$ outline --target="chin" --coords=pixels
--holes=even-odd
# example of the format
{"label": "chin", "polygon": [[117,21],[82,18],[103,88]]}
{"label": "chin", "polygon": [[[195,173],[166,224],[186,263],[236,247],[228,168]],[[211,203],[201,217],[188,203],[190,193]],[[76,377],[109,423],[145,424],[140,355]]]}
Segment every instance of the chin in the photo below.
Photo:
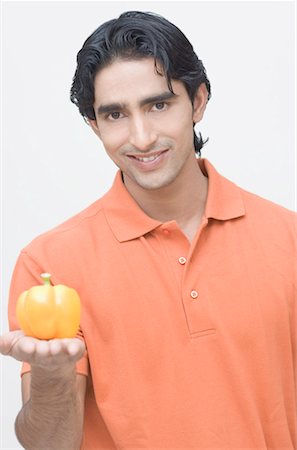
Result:
{"label": "chin", "polygon": [[140,178],[142,179],[135,179],[134,182],[143,189],[152,191],[161,189],[169,185],[173,182],[176,177],[175,175],[170,176],[172,177],[167,176],[159,177],[161,176],[155,177],[149,177],[146,179]]}

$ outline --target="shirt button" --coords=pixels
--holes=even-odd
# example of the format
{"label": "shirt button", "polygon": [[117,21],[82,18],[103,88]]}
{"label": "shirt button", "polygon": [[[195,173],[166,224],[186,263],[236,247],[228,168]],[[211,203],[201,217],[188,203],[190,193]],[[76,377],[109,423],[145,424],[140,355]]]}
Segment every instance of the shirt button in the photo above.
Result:
{"label": "shirt button", "polygon": [[192,290],[190,294],[193,299],[196,299],[198,296],[198,292],[196,290]]}
{"label": "shirt button", "polygon": [[168,229],[163,229],[163,233],[166,235],[169,235],[170,233]]}
{"label": "shirt button", "polygon": [[186,262],[187,261],[185,257],[180,257],[178,260],[181,265],[184,265]]}

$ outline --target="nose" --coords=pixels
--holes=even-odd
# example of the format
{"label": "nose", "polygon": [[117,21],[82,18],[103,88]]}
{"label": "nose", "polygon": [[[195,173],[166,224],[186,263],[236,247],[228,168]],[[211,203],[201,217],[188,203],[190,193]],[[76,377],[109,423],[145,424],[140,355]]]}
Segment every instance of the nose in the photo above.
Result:
{"label": "nose", "polygon": [[149,119],[143,115],[138,115],[131,119],[130,128],[129,132],[130,132],[129,140],[132,145],[139,150],[144,152],[150,150],[153,145],[157,140],[157,136],[156,132],[153,128],[152,124],[150,124]]}

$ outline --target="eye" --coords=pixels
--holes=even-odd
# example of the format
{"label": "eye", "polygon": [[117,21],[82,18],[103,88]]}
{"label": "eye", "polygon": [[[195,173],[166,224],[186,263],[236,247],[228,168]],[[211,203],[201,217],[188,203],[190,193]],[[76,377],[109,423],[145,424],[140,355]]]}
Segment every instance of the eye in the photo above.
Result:
{"label": "eye", "polygon": [[157,102],[159,103],[155,103],[153,106],[153,109],[158,111],[162,111],[162,110],[166,109],[167,105],[165,102]]}
{"label": "eye", "polygon": [[114,121],[119,119],[123,116],[122,115],[120,112],[116,111],[113,112],[108,114],[107,118]]}

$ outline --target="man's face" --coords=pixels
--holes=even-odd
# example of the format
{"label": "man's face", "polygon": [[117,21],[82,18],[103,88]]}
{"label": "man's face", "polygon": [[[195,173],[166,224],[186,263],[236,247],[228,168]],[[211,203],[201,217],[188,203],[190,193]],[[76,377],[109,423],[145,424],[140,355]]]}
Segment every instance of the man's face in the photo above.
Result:
{"label": "man's face", "polygon": [[199,90],[192,105],[183,83],[179,81],[172,81],[173,94],[169,91],[166,78],[156,73],[153,58],[147,58],[138,60],[117,60],[100,71],[95,78],[94,84],[95,90],[95,99],[94,106],[96,121],[91,121],[91,125],[96,134],[100,137],[108,155],[122,171],[127,188],[159,189],[170,184],[180,177],[185,177],[189,174],[188,167],[195,164],[195,155],[193,141],[193,122],[198,122],[202,117],[207,99],[207,94],[204,84]]}

